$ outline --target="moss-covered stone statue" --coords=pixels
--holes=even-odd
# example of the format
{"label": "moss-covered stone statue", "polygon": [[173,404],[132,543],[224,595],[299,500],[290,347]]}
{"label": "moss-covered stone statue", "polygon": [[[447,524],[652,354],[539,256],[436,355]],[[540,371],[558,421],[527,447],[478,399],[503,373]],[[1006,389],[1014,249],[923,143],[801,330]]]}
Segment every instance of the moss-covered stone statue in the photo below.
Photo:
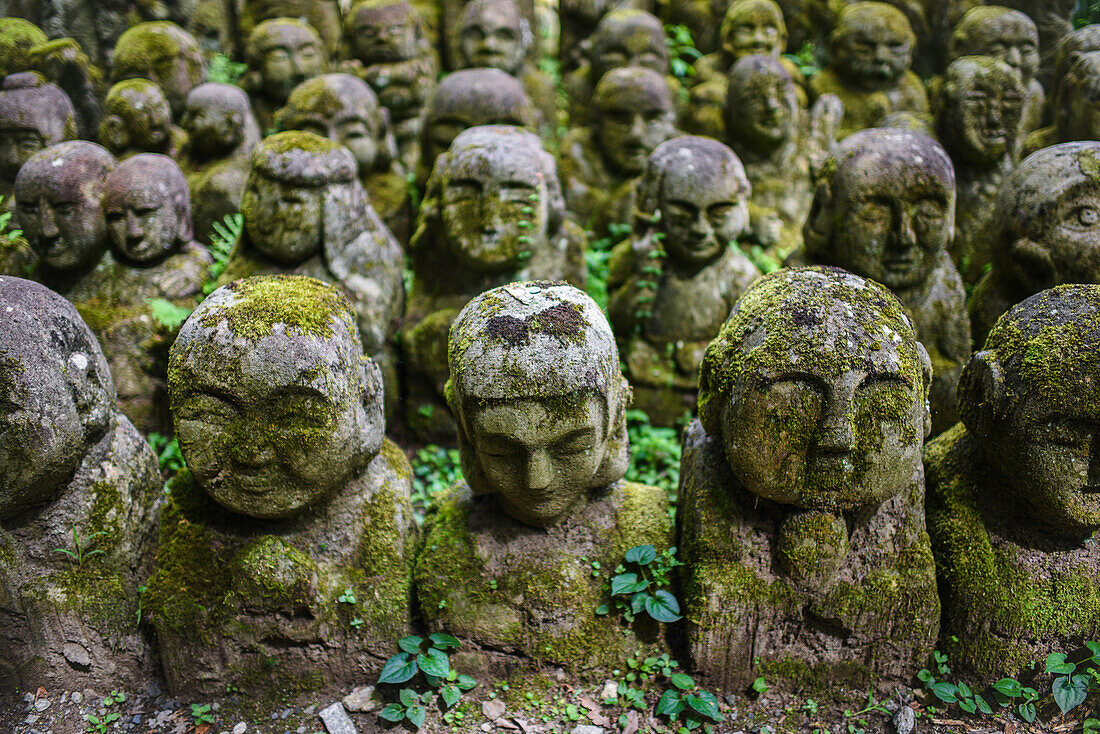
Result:
{"label": "moss-covered stone statue", "polygon": [[149,299],[160,299],[182,308],[192,309],[202,297],[202,286],[208,275],[211,257],[204,247],[193,241],[188,188],[182,172],[173,160],[161,154],[143,153],[123,161],[107,178],[102,202],[111,248],[98,267],[67,294],[100,342],[114,377],[120,408],[142,433],[171,433],[171,422],[165,385],[168,349],[178,327],[157,318]]}
{"label": "moss-covered stone statue", "polygon": [[873,129],[854,134],[837,146],[826,163],[804,230],[804,249],[794,254],[789,263],[810,263],[840,267],[885,285],[901,300],[913,321],[914,329],[931,358],[934,373],[930,397],[933,431],[939,433],[956,423],[955,394],[959,374],[970,355],[969,328],[963,283],[948,253],[952,237],[956,199],[954,170],[950,158],[939,144],[922,134],[896,129]]}
{"label": "moss-covered stone statue", "polygon": [[351,303],[358,320],[362,344],[381,371],[386,387],[387,418],[393,418],[398,398],[397,361],[393,340],[405,304],[402,277],[403,251],[372,206],[358,178],[358,163],[351,151],[340,144],[307,132],[287,131],[267,138],[252,150],[250,172],[242,203],[244,231],[219,282],[224,284],[249,275],[291,273],[311,276],[340,287]]}
{"label": "moss-covered stone statue", "polygon": [[152,660],[145,636],[138,628],[139,589],[149,571],[162,492],[155,454],[127,418],[117,410],[111,373],[94,336],[69,302],[41,285],[14,277],[0,277],[0,300],[4,305],[4,318],[0,320],[0,389],[5,397],[0,413],[0,640],[0,692],[9,694],[42,685],[56,691],[141,684],[151,673]]}
{"label": "moss-covered stone statue", "polygon": [[802,244],[801,229],[809,212],[812,197],[811,172],[835,143],[835,136],[842,109],[834,94],[821,95],[808,115],[798,101],[797,88],[785,65],[771,55],[753,55],[741,58],[729,71],[723,114],[724,139],[744,163],[752,189],[749,240],[782,258]]}
{"label": "moss-covered stone statue", "polygon": [[433,91],[424,111],[417,180],[420,187],[424,186],[438,157],[447,151],[456,136],[465,129],[481,125],[511,125],[537,131],[539,116],[519,79],[499,70],[478,68],[456,71],[446,76]]}
{"label": "moss-covered stone statue", "polygon": [[0,18],[0,78],[16,73],[26,71],[29,67],[29,56],[32,48],[48,41],[46,34],[35,24],[23,18],[9,17]]}
{"label": "moss-covered stone statue", "polygon": [[1096,387],[1100,382],[1100,285],[1062,285],[1029,297],[1002,316],[963,372],[959,392],[960,423],[924,448],[928,485],[928,525],[939,574],[944,613],[944,648],[957,672],[976,682],[992,681],[1054,651],[1070,651],[1100,636],[1100,550],[1093,535],[1100,527],[1100,511],[1095,444],[1100,402]]}
{"label": "moss-covered stone statue", "polygon": [[290,94],[303,81],[325,72],[327,68],[325,51],[316,30],[303,21],[292,18],[276,18],[259,23],[251,32],[246,45],[245,59],[249,69],[242,80],[242,86],[249,92],[255,115],[262,131],[273,129],[275,111],[285,105]]}
{"label": "moss-covered stone statue", "polygon": [[369,196],[371,204],[401,243],[407,243],[411,232],[411,205],[405,171],[398,159],[396,143],[390,128],[388,115],[367,83],[357,77],[342,73],[320,75],[304,82],[291,93],[286,105],[276,116],[277,125],[283,130],[304,130],[344,145],[355,155],[358,165],[358,175]]}
{"label": "moss-covered stone statue", "polygon": [[141,78],[133,78],[116,83],[110,90],[104,102],[104,113],[98,133],[98,141],[120,160],[139,153],[159,153],[175,156],[183,136],[182,131],[173,126],[171,108],[162,90],[154,82]]}
{"label": "moss-covered stone statue", "polygon": [[110,68],[112,81],[116,82],[132,78],[146,78],[156,83],[163,91],[171,107],[175,120],[182,116],[188,92],[195,86],[206,80],[206,63],[197,41],[191,34],[170,21],[154,21],[131,26],[119,39],[115,47]]}
{"label": "moss-covered stone statue", "polygon": [[952,258],[967,281],[974,283],[980,278],[990,260],[989,244],[996,198],[1002,182],[1017,163],[1017,155],[1023,135],[1023,122],[1027,101],[1026,91],[1014,69],[1004,62],[985,56],[965,56],[953,61],[945,73],[940,89],[936,113],[938,136],[954,162],[957,178],[958,197]]}
{"label": "moss-covered stone statue", "polygon": [[1003,184],[997,201],[990,238],[992,266],[975,288],[968,305],[974,343],[982,345],[997,319],[1015,304],[1042,290],[1069,283],[1100,283],[1100,142],[1088,141],[1062,144],[1042,149],[1021,162]]}
{"label": "moss-covered stone statue", "polygon": [[1064,76],[1060,78],[1052,108],[1053,120],[1051,125],[1039,129],[1028,135],[1024,149],[1026,155],[1056,144],[1084,140],[1100,140],[1100,50],[1073,54],[1069,56],[1070,63]]}
{"label": "moss-covered stone statue", "polygon": [[191,198],[194,232],[197,239],[207,241],[213,230],[213,223],[222,221],[225,216],[239,211],[249,169],[249,154],[260,138],[260,132],[247,93],[235,85],[215,83],[205,83],[191,89],[180,125],[186,133],[186,141],[180,154],[180,165],[187,177]]}
{"label": "moss-covered stone statue", "polygon": [[439,58],[425,35],[421,16],[407,0],[362,0],[354,5],[344,21],[344,33],[351,61],[342,63],[342,69],[362,78],[372,87],[381,103],[389,112],[402,162],[408,170],[415,171],[420,159],[421,115],[439,73]]}
{"label": "moss-covered stone statue", "polygon": [[1025,133],[1039,128],[1042,122],[1045,93],[1043,86],[1036,78],[1040,63],[1038,31],[1034,22],[1024,13],[1003,6],[987,5],[973,8],[966,13],[955,28],[951,40],[950,53],[952,59],[967,55],[991,56],[1006,63],[1019,74],[1026,95],[1023,116],[1023,128]]}
{"label": "moss-covered stone statue", "polygon": [[887,115],[895,111],[927,112],[929,108],[927,96],[920,79],[910,69],[915,41],[915,36],[904,14],[892,6],[881,2],[858,2],[843,8],[829,40],[830,66],[810,78],[809,84],[811,99],[829,93],[837,95],[843,104],[844,114],[839,130],[840,138],[862,129],[876,126]]}
{"label": "moss-covered stone statue", "polygon": [[681,136],[660,144],[650,156],[643,175],[639,178],[632,236],[613,250],[608,283],[610,298],[608,309],[634,396],[634,406],[646,412],[654,425],[674,426],[685,412],[694,412],[700,363],[707,345],[718,333],[736,300],[761,274],[736,243],[748,228],[751,187],[739,159],[727,146],[706,137]]}
{"label": "moss-covered stone statue", "polygon": [[27,55],[26,62],[29,69],[38,72],[65,92],[73,104],[79,139],[94,139],[102,113],[102,99],[106,90],[103,71],[93,64],[91,60],[77,41],[71,38],[60,38],[32,47]]}
{"label": "moss-covered stone statue", "polygon": [[606,14],[617,10],[634,9],[652,11],[655,3],[650,0],[560,0],[558,4],[558,13],[560,32],[558,43],[558,55],[562,65],[563,72],[571,72],[581,65],[588,45],[586,42],[595,31],[599,23]]}
{"label": "moss-covered stone statue", "polygon": [[603,230],[611,223],[629,223],[631,214],[631,189],[634,179],[642,173],[648,157],[658,145],[677,134],[675,106],[669,87],[662,75],[648,68],[634,66],[612,70],[599,81],[591,101],[591,124],[571,130],[562,143],[561,170],[568,212],[571,219],[587,229]]}
{"label": "moss-covered stone statue", "polygon": [[447,353],[451,376],[447,386],[448,402],[457,422],[462,467],[467,480],[436,504],[425,525],[425,542],[416,569],[417,606],[428,629],[455,633],[475,653],[465,666],[478,672],[510,672],[524,663],[512,656],[580,671],[613,668],[636,650],[657,651],[663,648],[656,623],[626,627],[615,615],[599,616],[594,611],[607,599],[604,579],[593,577],[594,563],[613,569],[632,546],[652,545],[659,553],[673,542],[665,494],[659,488],[622,481],[629,458],[624,416],[631,391],[621,373],[615,342],[606,319],[591,298],[567,284],[538,281],[514,283],[485,292],[466,305],[452,325]]}
{"label": "moss-covered stone statue", "polygon": [[0,210],[10,210],[12,189],[20,167],[33,155],[42,149],[78,137],[73,106],[67,95],[55,85],[47,82],[38,73],[24,72],[4,77],[0,87],[0,201]]}
{"label": "moss-covered stone statue", "polygon": [[541,115],[540,130],[544,138],[555,135],[558,97],[553,79],[531,62],[530,53],[535,40],[529,23],[514,0],[473,0],[467,3],[460,20],[458,38],[459,68],[497,68],[514,76],[522,82],[529,97]]}
{"label": "moss-covered stone statue", "polygon": [[402,340],[406,382],[405,421],[418,437],[426,441],[454,441],[455,425],[444,400],[444,387],[448,377],[446,353],[447,333],[458,311],[473,297],[488,289],[514,281],[532,279],[565,280],[582,285],[584,278],[584,235],[566,220],[564,202],[553,158],[543,149],[537,135],[517,127],[485,125],[460,132],[445,155],[440,156],[429,179],[410,248],[413,279],[402,330]]}
{"label": "moss-covered stone statue", "polygon": [[170,351],[169,392],[180,448],[189,469],[173,479],[153,572],[144,602],[156,630],[165,676],[173,695],[212,695],[234,686],[248,696],[286,686],[298,689],[342,689],[377,676],[396,639],[409,633],[410,585],[416,529],[410,506],[411,470],[400,448],[383,438],[382,383],[378,368],[363,354],[356,314],[338,289],[303,276],[261,276],[242,280],[215,290],[186,321]]}
{"label": "moss-covered stone statue", "polygon": [[936,644],[940,613],[934,566],[924,519],[924,480],[920,449],[931,427],[926,400],[933,369],[899,301],[881,285],[838,269],[814,267],[779,271],[764,277],[743,296],[704,357],[699,386],[699,417],[685,432],[678,514],[681,557],[687,564],[682,579],[688,653],[695,671],[711,685],[734,691],[761,674],[774,686],[808,690],[874,684],[885,690],[909,680]]}
{"label": "moss-covered stone statue", "polygon": [[339,50],[341,38],[341,28],[340,3],[336,0],[238,0],[239,6],[237,26],[242,40],[247,39],[256,27],[266,21],[283,18],[297,18],[310,25],[318,34],[322,41],[321,51],[326,59],[333,59]]}
{"label": "moss-covered stone statue", "polygon": [[34,278],[58,293],[66,294],[96,267],[108,247],[107,227],[101,204],[107,177],[116,164],[114,157],[102,146],[86,141],[73,140],[46,148],[33,155],[20,169],[14,186],[15,207],[13,220],[18,224],[35,255]]}

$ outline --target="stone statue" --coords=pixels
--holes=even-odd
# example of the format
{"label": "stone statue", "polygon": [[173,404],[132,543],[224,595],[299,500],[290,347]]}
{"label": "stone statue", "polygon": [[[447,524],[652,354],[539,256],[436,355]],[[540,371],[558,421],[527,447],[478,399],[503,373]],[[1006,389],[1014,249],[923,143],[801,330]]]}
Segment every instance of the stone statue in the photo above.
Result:
{"label": "stone statue", "polygon": [[238,0],[240,4],[239,19],[237,24],[241,40],[248,39],[255,28],[263,22],[276,19],[294,18],[298,19],[314,28],[322,40],[322,45],[319,49],[326,61],[335,57],[339,49],[341,38],[340,3],[336,0]]}
{"label": "stone statue", "polygon": [[180,157],[180,165],[187,177],[191,194],[192,218],[196,238],[206,241],[213,230],[213,223],[222,221],[225,216],[239,211],[249,169],[249,154],[260,138],[260,132],[247,94],[237,86],[217,83],[204,83],[192,89],[188,96],[184,114],[180,122],[187,135]]}
{"label": "stone statue", "polygon": [[1100,142],[1088,141],[1061,144],[1042,149],[1023,160],[1006,179],[997,200],[990,237],[992,267],[978,283],[968,304],[974,344],[983,344],[996,320],[1015,304],[1040,291],[1066,283],[1100,283]]}
{"label": "stone statue", "polygon": [[54,291],[64,294],[95,268],[108,247],[106,222],[100,205],[107,177],[116,164],[114,157],[104,148],[94,143],[78,140],[65,142],[39,151],[24,163],[16,178],[14,190],[15,202],[14,218],[36,256],[34,277]]}
{"label": "stone statue", "polygon": [[909,679],[935,646],[940,617],[934,565],[924,522],[924,480],[920,448],[931,427],[926,401],[933,368],[900,302],[879,284],[835,268],[807,268],[775,272],[758,281],[739,301],[704,358],[699,385],[699,417],[685,433],[678,514],[681,557],[687,564],[681,582],[688,652],[695,671],[710,685],[734,691],[762,674],[774,688],[810,685],[890,688]]}
{"label": "stone statue", "polygon": [[643,67],[627,67],[613,70],[604,76],[597,85],[591,101],[591,124],[570,131],[562,143],[561,168],[568,213],[573,220],[587,229],[602,230],[610,223],[630,222],[630,192],[633,180],[642,173],[648,157],[658,145],[676,134],[675,107],[669,86],[659,73]]}
{"label": "stone statue", "polygon": [[246,276],[274,273],[293,273],[311,276],[340,287],[348,298],[357,317],[363,348],[379,367],[385,383],[387,417],[394,415],[398,399],[397,360],[392,342],[404,307],[402,272],[404,259],[401,247],[374,210],[357,176],[359,166],[353,154],[340,144],[307,132],[287,131],[267,138],[252,150],[251,167],[242,202],[244,231],[219,282],[224,284]]}
{"label": "stone statue", "polygon": [[952,59],[967,55],[991,56],[1006,63],[1019,74],[1025,91],[1026,101],[1023,117],[1023,128],[1025,133],[1041,127],[1045,100],[1045,90],[1036,77],[1040,64],[1038,31],[1034,22],[1026,14],[1005,7],[988,5],[976,7],[968,11],[955,28],[951,40],[950,54]]}
{"label": "stone statue", "polygon": [[259,23],[248,37],[245,56],[249,70],[242,80],[242,85],[250,94],[254,113],[262,131],[269,131],[273,126],[275,112],[285,104],[292,91],[302,82],[325,72],[327,65],[324,48],[316,30],[304,22],[291,18],[277,18]]}
{"label": "stone statue", "polygon": [[1060,79],[1052,109],[1053,121],[1051,125],[1032,132],[1027,138],[1023,151],[1027,155],[1056,144],[1084,140],[1100,140],[1100,50],[1070,54],[1072,63]]}
{"label": "stone statue", "polygon": [[837,146],[825,164],[804,230],[804,251],[795,254],[790,262],[832,265],[885,285],[899,298],[913,322],[913,327],[932,360],[933,376],[930,400],[933,431],[939,433],[956,423],[955,394],[959,374],[970,355],[969,330],[963,283],[949,255],[956,201],[955,174],[950,158],[938,143],[920,134],[896,129],[873,129],[854,135]]}
{"label": "stone statue", "polygon": [[975,284],[990,262],[989,243],[996,197],[1002,183],[1014,167],[1023,134],[1023,123],[1028,97],[1016,71],[1005,62],[985,56],[964,56],[953,61],[945,73],[939,95],[936,126],[939,138],[954,162],[957,178],[958,196],[954,240],[951,255],[964,279]]}
{"label": "stone statue", "polygon": [[613,569],[631,547],[649,544],[660,552],[673,542],[665,494],[659,488],[622,481],[629,460],[625,413],[631,391],[620,371],[616,344],[606,319],[589,296],[564,283],[517,282],[482,293],[462,309],[451,328],[447,352],[450,372],[446,398],[456,419],[462,468],[467,480],[441,499],[426,522],[425,543],[416,570],[417,605],[427,628],[455,633],[481,660],[480,669],[505,667],[509,655],[577,670],[612,668],[636,650],[659,652],[662,646],[656,624],[625,627],[613,616],[597,616],[593,611],[606,599],[603,580],[591,573],[595,564]]}
{"label": "stone statue", "polygon": [[355,312],[337,288],[303,276],[259,276],[229,284],[213,292],[186,321],[169,354],[169,393],[180,450],[189,468],[175,478],[162,525],[156,565],[144,600],[157,633],[165,676],[173,695],[213,695],[232,685],[248,696],[288,685],[342,689],[377,676],[394,640],[409,633],[410,581],[417,532],[409,503],[411,470],[400,448],[383,438],[382,380],[375,364],[364,356]]}
{"label": "stone statue", "polygon": [[448,376],[445,348],[448,329],[461,308],[479,292],[514,281],[532,279],[567,280],[581,285],[584,278],[584,236],[565,220],[565,208],[555,163],[535,134],[517,127],[481,125],[458,134],[448,152],[438,159],[428,182],[410,249],[413,278],[402,330],[402,339],[407,391],[405,421],[422,441],[453,441],[455,427],[442,396]]}
{"label": "stone statue", "polygon": [[964,370],[959,387],[959,424],[924,447],[928,486],[928,523],[944,607],[944,647],[957,673],[976,683],[992,681],[1054,651],[1070,651],[1100,636],[1100,551],[1093,538],[1100,525],[1100,503],[1096,488],[1097,385],[1100,381],[1100,286],[1061,285],[1029,297],[1002,316]]}
{"label": "stone statue", "polygon": [[116,82],[127,79],[140,77],[153,81],[162,89],[171,107],[173,118],[177,119],[182,115],[188,94],[193,87],[206,80],[206,63],[198,44],[194,37],[175,24],[168,21],[155,21],[132,26],[120,37],[115,47],[111,65],[112,81]]}
{"label": "stone statue", "polygon": [[98,141],[119,160],[142,152],[159,153],[175,157],[184,134],[172,124],[172,111],[163,91],[153,82],[140,77],[121,81],[112,86],[104,102],[104,114],[100,124]]}
{"label": "stone statue", "polygon": [[351,59],[341,68],[364,79],[376,93],[380,102],[389,112],[402,162],[407,170],[416,171],[420,160],[421,115],[439,73],[439,59],[425,35],[421,16],[407,0],[362,0],[353,6],[345,21],[344,31]]}
{"label": "stone statue", "polygon": [[0,276],[0,300],[4,305],[4,318],[0,319],[0,390],[5,398],[0,413],[0,641],[0,690],[10,693],[43,685],[58,690],[137,685],[151,676],[152,658],[144,635],[138,630],[139,588],[149,572],[162,493],[156,458],[146,441],[116,406],[111,373],[93,334],[66,300],[42,285],[18,278]]}
{"label": "stone statue", "polygon": [[843,104],[844,114],[837,137],[844,137],[856,131],[875,126],[889,113],[897,111],[928,112],[928,99],[920,79],[910,69],[915,37],[904,14],[895,8],[882,2],[857,2],[842,9],[829,41],[831,65],[811,78],[809,84],[811,97],[815,99],[826,93],[836,94]]}
{"label": "stone statue", "polygon": [[171,422],[165,385],[168,348],[178,328],[155,319],[149,299],[162,299],[182,308],[192,309],[202,297],[202,286],[209,276],[210,254],[193,240],[189,196],[186,181],[177,164],[168,156],[143,152],[124,161],[108,175],[102,200],[111,249],[97,268],[67,294],[100,342],[114,378],[120,408],[142,433],[171,433]]}
{"label": "stone statue", "polygon": [[535,41],[530,25],[514,0],[471,0],[466,6],[461,17],[458,36],[459,68],[496,68],[514,76],[522,82],[529,97],[542,116],[539,129],[544,139],[554,136],[557,123],[557,92],[553,79],[528,60]]}
{"label": "stone statue", "polygon": [[78,137],[73,106],[65,93],[55,85],[48,83],[35,72],[21,72],[4,77],[0,87],[0,199],[0,211],[10,211],[12,188],[20,167],[34,154],[44,148]]}
{"label": "stone statue", "polygon": [[571,72],[583,63],[583,58],[586,51],[586,42],[595,31],[599,23],[606,14],[620,10],[632,9],[653,12],[655,3],[651,0],[560,0],[558,7],[560,34],[558,45],[558,54],[564,73]]}
{"label": "stone statue", "polygon": [[610,263],[608,312],[620,346],[626,374],[634,390],[634,406],[646,412],[654,425],[671,426],[686,412],[694,412],[700,363],[707,345],[716,336],[736,300],[761,274],[739,248],[737,241],[748,228],[750,185],[738,157],[725,145],[706,137],[680,136],[660,144],[650,156],[643,174],[639,179],[632,237],[615,248]]}
{"label": "stone statue", "polygon": [[102,113],[102,100],[106,92],[103,71],[95,66],[77,41],[71,38],[59,38],[32,47],[26,55],[27,69],[37,71],[67,94],[73,106],[79,138],[90,139],[95,137]]}
{"label": "stone statue", "polygon": [[424,110],[422,136],[420,144],[420,162],[417,175],[418,184],[423,188],[437,158],[447,151],[456,136],[465,129],[481,125],[507,125],[521,127],[536,131],[538,127],[538,114],[521,83],[514,77],[499,70],[481,68],[456,71],[446,76],[434,90]]}
{"label": "stone statue", "polygon": [[22,18],[12,17],[0,18],[0,78],[29,69],[29,55],[32,48],[48,41],[46,34],[35,24]]}
{"label": "stone statue", "polygon": [[407,243],[411,232],[411,205],[405,171],[397,159],[397,147],[390,128],[388,115],[367,83],[352,75],[339,73],[318,76],[304,82],[291,93],[286,106],[276,116],[277,125],[283,130],[304,130],[344,145],[355,155],[358,165],[358,176],[368,194],[372,206],[402,244]]}

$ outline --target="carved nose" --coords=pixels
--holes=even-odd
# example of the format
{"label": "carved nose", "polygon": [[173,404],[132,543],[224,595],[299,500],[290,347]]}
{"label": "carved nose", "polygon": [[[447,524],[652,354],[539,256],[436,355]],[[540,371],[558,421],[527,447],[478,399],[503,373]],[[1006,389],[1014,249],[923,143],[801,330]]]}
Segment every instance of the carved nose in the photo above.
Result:
{"label": "carved nose", "polygon": [[527,488],[533,490],[539,490],[544,489],[549,486],[553,474],[549,454],[545,451],[537,451],[529,457],[527,464],[526,478]]}
{"label": "carved nose", "polygon": [[913,248],[917,245],[917,236],[915,230],[912,216],[904,211],[900,216],[900,220],[897,225],[895,243],[897,249],[906,250]]}
{"label": "carved nose", "polygon": [[271,462],[274,457],[274,451],[270,443],[266,440],[253,438],[253,439],[236,443],[231,447],[232,457],[237,464],[248,467],[261,467]]}
{"label": "carved nose", "polygon": [[127,229],[127,237],[131,239],[136,239],[141,237],[143,233],[140,219],[131,211],[127,211],[126,215]]}
{"label": "carved nose", "polygon": [[852,451],[855,446],[855,439],[854,430],[851,419],[846,409],[833,409],[826,413],[821,423],[819,431],[819,438],[817,442],[817,450],[822,453],[846,453]]}
{"label": "carved nose", "polygon": [[59,231],[56,225],[55,217],[51,207],[47,205],[40,206],[40,216],[39,227],[41,236],[47,238],[53,238],[59,236]]}

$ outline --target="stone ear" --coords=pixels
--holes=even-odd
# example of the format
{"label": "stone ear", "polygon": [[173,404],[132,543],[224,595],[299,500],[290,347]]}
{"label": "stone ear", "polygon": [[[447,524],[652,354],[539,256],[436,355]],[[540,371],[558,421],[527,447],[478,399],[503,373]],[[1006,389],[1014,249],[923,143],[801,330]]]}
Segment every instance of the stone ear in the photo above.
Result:
{"label": "stone ear", "polygon": [[803,251],[809,257],[814,259],[823,257],[828,248],[828,243],[832,236],[833,223],[831,218],[832,202],[831,184],[826,180],[822,180],[816,189],[809,213],[803,227]]}
{"label": "stone ear", "polygon": [[361,404],[360,439],[365,454],[372,457],[380,451],[385,427],[385,421],[383,412],[384,388],[381,371],[374,361],[364,355],[360,361]]}
{"label": "stone ear", "polygon": [[1058,282],[1056,269],[1049,252],[1046,248],[1028,238],[1021,238],[1011,243],[1008,254],[1012,275],[1018,283],[1026,286],[1034,293],[1045,289]]}
{"label": "stone ear", "polygon": [[119,115],[107,115],[102,119],[99,130],[99,134],[100,142],[107,148],[112,151],[120,151],[125,149],[129,143],[129,137],[127,132],[125,123]]}
{"label": "stone ear", "polygon": [[991,350],[983,350],[973,355],[961,373],[956,395],[959,416],[966,427],[973,432],[981,431],[980,426],[991,417],[1000,413],[1004,395],[1004,381],[1003,372],[996,353]]}

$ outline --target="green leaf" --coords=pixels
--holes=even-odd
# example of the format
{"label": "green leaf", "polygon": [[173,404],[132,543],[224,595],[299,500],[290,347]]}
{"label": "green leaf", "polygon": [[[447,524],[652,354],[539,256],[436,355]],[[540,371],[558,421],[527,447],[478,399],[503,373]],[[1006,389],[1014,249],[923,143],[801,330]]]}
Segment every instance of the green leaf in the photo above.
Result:
{"label": "green leaf", "polygon": [[391,703],[382,709],[380,713],[380,717],[388,721],[395,722],[399,722],[405,718],[405,707],[396,703]]}
{"label": "green leaf", "polygon": [[955,703],[957,699],[958,688],[953,684],[945,681],[941,681],[932,685],[930,690],[942,701],[949,703]]}
{"label": "green leaf", "polygon": [[1011,698],[1017,697],[1022,694],[1022,684],[1018,681],[1011,678],[1003,678],[992,684],[993,689]]}
{"label": "green leaf", "polygon": [[408,708],[406,712],[406,715],[409,721],[419,730],[425,722],[427,711],[425,707],[421,705],[416,705]]}
{"label": "green leaf", "polygon": [[417,704],[419,701],[419,697],[415,690],[406,688],[399,691],[399,699],[402,704],[407,707]]}
{"label": "green leaf", "polygon": [[993,711],[989,704],[985,700],[982,696],[975,694],[973,698],[977,705],[979,710],[988,715],[992,715]]}
{"label": "green leaf", "polygon": [[670,678],[673,685],[682,690],[689,690],[694,687],[695,683],[691,676],[683,673],[675,673]]}
{"label": "green leaf", "polygon": [[1034,703],[1029,702],[1027,703],[1021,704],[1016,708],[1022,719],[1031,724],[1035,720],[1037,711]]}
{"label": "green leaf", "polygon": [[963,682],[957,683],[957,687],[960,697],[969,698],[973,697],[973,692],[971,688]]}
{"label": "green leaf", "polygon": [[1064,715],[1083,702],[1088,694],[1088,677],[1084,675],[1076,675],[1074,676],[1063,676],[1055,679],[1052,689],[1053,697]]}
{"label": "green leaf", "polygon": [[1066,657],[1064,653],[1052,653],[1046,657],[1046,663],[1045,672],[1060,675],[1069,675],[1076,671],[1076,667],[1074,664],[1065,662]]}
{"label": "green leaf", "polygon": [[679,614],[680,608],[678,602],[672,594],[665,590],[658,590],[655,595],[651,596],[645,600],[645,609],[650,616],[654,619],[661,622],[669,623],[677,621],[682,618]]}
{"label": "green leaf", "polygon": [[406,682],[412,678],[417,672],[417,662],[409,659],[408,653],[400,653],[388,659],[381,672],[378,681],[380,683],[391,683],[398,684]]}
{"label": "green leaf", "polygon": [[657,704],[655,711],[656,715],[662,715],[670,717],[676,717],[684,708],[680,694],[676,689],[668,689],[662,695]]}
{"label": "green leaf", "polygon": [[1093,655],[1093,661],[1100,664],[1100,642],[1090,641],[1085,643],[1085,645]]}
{"label": "green leaf", "polygon": [[973,698],[960,698],[957,703],[961,709],[968,713],[975,713],[977,706]]}
{"label": "green leaf", "polygon": [[477,684],[475,679],[468,675],[460,674],[457,679],[456,684],[461,690],[466,691],[473,689]]}
{"label": "green leaf", "polygon": [[627,573],[614,576],[611,581],[611,593],[613,596],[618,595],[627,595],[636,593],[647,589],[649,585],[647,581],[643,580],[639,580],[638,575],[634,573]]}
{"label": "green leaf", "polygon": [[462,694],[456,685],[445,685],[440,689],[440,693],[448,709],[452,707],[458,702]]}
{"label": "green leaf", "polygon": [[150,308],[152,318],[166,328],[173,331],[179,328],[191,313],[193,309],[177,306],[169,301],[161,298],[150,298],[145,300]]}
{"label": "green leaf", "polygon": [[423,638],[416,636],[409,636],[399,640],[397,644],[402,651],[411,655],[419,654],[421,644],[423,643]]}
{"label": "green leaf", "polygon": [[642,591],[634,594],[631,598],[631,611],[635,614],[640,613],[645,608],[646,600],[652,597],[648,592]]}
{"label": "green leaf", "polygon": [[753,691],[757,693],[761,694],[767,691],[769,687],[766,681],[765,677],[761,676],[754,680],[751,686]]}
{"label": "green leaf", "polygon": [[435,648],[430,648],[426,653],[422,653],[417,656],[416,663],[423,672],[428,675],[436,676],[441,678],[446,676],[450,668],[447,654]]}
{"label": "green leaf", "polygon": [[694,694],[687,694],[683,696],[689,706],[697,712],[712,719],[717,722],[722,722],[723,719],[718,709],[718,703],[716,697],[712,694],[706,691],[700,691]]}
{"label": "green leaf", "polygon": [[610,610],[609,604],[605,603],[597,607],[595,611],[596,615],[605,615],[609,614]]}
{"label": "green leaf", "polygon": [[652,562],[657,556],[655,549],[652,545],[640,545],[627,550],[624,557],[627,562],[633,562],[644,566]]}
{"label": "green leaf", "polygon": [[429,637],[432,643],[432,646],[438,649],[443,650],[458,648],[461,644],[457,638],[447,633],[432,633]]}

